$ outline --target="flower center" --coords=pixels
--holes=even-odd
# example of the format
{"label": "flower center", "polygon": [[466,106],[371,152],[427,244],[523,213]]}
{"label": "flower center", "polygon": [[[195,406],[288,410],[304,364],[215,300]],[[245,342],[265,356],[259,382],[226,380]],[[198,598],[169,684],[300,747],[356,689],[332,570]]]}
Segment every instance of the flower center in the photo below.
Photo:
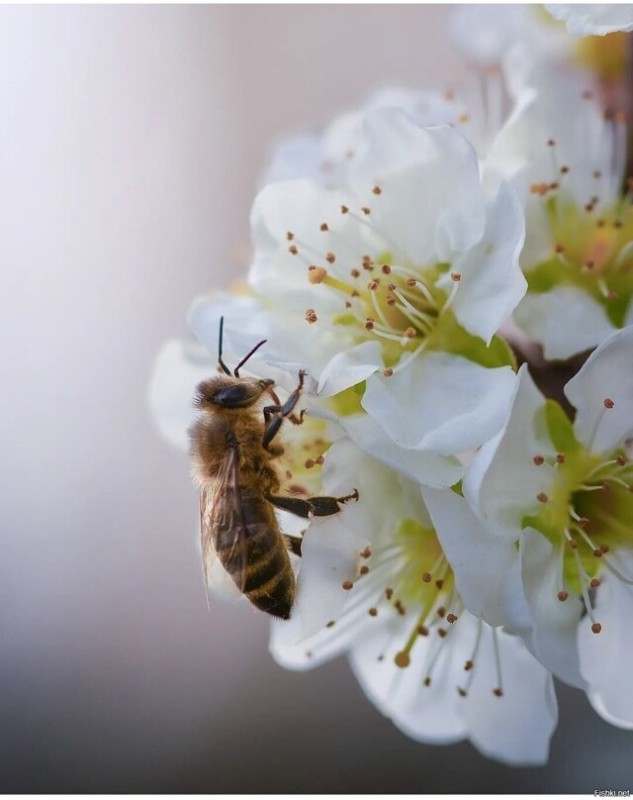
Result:
{"label": "flower center", "polygon": [[[552,255],[537,265],[524,265],[530,292],[546,292],[558,285],[574,285],[590,294],[603,308],[614,326],[622,327],[633,295],[633,218],[631,214],[632,186],[626,195],[621,195],[614,200],[604,200],[614,196],[619,178],[616,170],[611,176],[594,170],[585,181],[593,188],[584,206],[579,206],[566,197],[565,182],[571,170],[583,169],[582,165],[570,166],[556,164],[555,141],[550,140],[555,180],[531,185],[532,193],[541,195],[552,245]],[[614,151],[623,148],[625,130],[624,121],[614,117]]]}
{"label": "flower center", "polygon": [[[536,499],[542,505],[537,514],[525,518],[524,523],[540,530],[557,549],[559,561],[559,585],[557,591],[559,600],[565,601],[571,592],[581,596],[594,633],[599,633],[602,627],[593,614],[592,591],[598,588],[605,569],[627,583],[632,582],[623,573],[617,562],[617,553],[623,547],[633,547],[633,528],[622,520],[633,520],[633,466],[623,449],[601,455],[590,452],[574,440],[569,440],[569,450],[548,458],[538,454],[532,460],[538,468],[550,470],[553,479],[548,492],[540,492]],[[604,402],[606,411],[614,405],[607,397]]]}

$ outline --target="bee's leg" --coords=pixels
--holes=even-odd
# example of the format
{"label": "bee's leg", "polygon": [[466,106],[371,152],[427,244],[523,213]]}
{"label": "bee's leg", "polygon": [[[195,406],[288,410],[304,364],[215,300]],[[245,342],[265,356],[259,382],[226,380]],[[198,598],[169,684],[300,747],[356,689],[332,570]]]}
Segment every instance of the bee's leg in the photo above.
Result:
{"label": "bee's leg", "polygon": [[303,536],[294,536],[287,534],[282,534],[287,546],[288,550],[298,557],[302,557],[302,548]]}
{"label": "bee's leg", "polygon": [[298,401],[303,387],[305,373],[302,369],[299,373],[299,384],[283,405],[268,406],[264,408],[264,417],[266,425],[262,443],[265,449],[269,449],[269,445],[280,429],[284,419],[288,418],[295,424],[301,424],[305,411],[306,410],[302,410],[298,418],[293,412]]}
{"label": "bee's leg", "polygon": [[319,496],[306,499],[291,497],[285,497],[266,495],[266,499],[277,507],[304,518],[309,518],[313,516],[329,516],[337,513],[341,510],[340,506],[345,503],[351,500],[358,500],[359,495],[357,489],[351,494],[343,497],[337,498],[329,496]]}

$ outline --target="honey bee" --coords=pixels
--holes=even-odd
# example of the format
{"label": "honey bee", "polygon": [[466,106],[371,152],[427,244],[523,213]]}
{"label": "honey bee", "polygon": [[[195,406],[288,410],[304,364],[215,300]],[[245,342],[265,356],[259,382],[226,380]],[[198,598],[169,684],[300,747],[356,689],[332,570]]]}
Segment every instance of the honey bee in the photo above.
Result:
{"label": "honey bee", "polygon": [[[222,373],[199,384],[194,401],[201,414],[190,429],[194,481],[200,489],[200,517],[203,564],[205,579],[216,556],[236,586],[257,608],[283,620],[290,617],[296,593],[296,582],[289,556],[289,550],[301,556],[301,538],[282,534],[276,517],[275,507],[305,518],[337,514],[345,502],[359,499],[357,490],[344,497],[321,496],[305,498],[278,495],[282,485],[274,462],[285,450],[274,440],[286,419],[297,425],[303,422],[304,410],[297,416],[294,412],[303,388],[304,372],[299,372],[297,387],[282,405],[274,390],[275,380],[239,376],[239,370],[267,340],[261,341],[239,362],[232,375],[222,358],[223,317],[220,321],[218,365]],[[261,408],[257,405],[267,397],[273,402]]]}

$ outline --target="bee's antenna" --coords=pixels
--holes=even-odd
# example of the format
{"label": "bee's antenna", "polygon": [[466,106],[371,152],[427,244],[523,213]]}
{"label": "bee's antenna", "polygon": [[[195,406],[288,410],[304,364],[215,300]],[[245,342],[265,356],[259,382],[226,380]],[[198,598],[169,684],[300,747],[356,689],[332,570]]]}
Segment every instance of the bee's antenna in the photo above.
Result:
{"label": "bee's antenna", "polygon": [[261,346],[265,344],[267,340],[264,339],[257,344],[242,360],[237,366],[234,371],[234,375],[239,378],[239,370],[254,354]]}
{"label": "bee's antenna", "polygon": [[219,340],[218,361],[219,365],[222,369],[227,375],[231,375],[231,372],[223,361],[222,357],[223,341],[223,336],[224,318],[223,315],[220,319],[219,332]]}

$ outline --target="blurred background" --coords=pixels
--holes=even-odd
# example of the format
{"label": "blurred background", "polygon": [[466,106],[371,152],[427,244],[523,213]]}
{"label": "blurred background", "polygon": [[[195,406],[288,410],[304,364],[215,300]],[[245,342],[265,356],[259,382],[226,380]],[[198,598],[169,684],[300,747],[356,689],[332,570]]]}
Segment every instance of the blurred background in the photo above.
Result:
{"label": "blurred background", "polygon": [[243,604],[207,607],[195,539],[198,503],[185,454],[173,451],[159,438],[146,409],[146,390],[154,356],[165,339],[186,334],[185,316],[192,297],[240,276],[248,243],[248,214],[259,174],[275,136],[324,123],[378,86],[448,87],[464,70],[447,39],[447,6],[4,7],[0,8],[0,334],[2,352],[0,525],[0,792],[589,792],[598,787],[624,788],[631,785],[631,735],[608,726],[596,716],[580,693],[560,688],[561,719],[548,768],[511,770],[483,758],[468,743],[444,749],[416,744],[397,732],[363,697],[344,660],[303,675],[282,671],[267,654],[268,622]]}

